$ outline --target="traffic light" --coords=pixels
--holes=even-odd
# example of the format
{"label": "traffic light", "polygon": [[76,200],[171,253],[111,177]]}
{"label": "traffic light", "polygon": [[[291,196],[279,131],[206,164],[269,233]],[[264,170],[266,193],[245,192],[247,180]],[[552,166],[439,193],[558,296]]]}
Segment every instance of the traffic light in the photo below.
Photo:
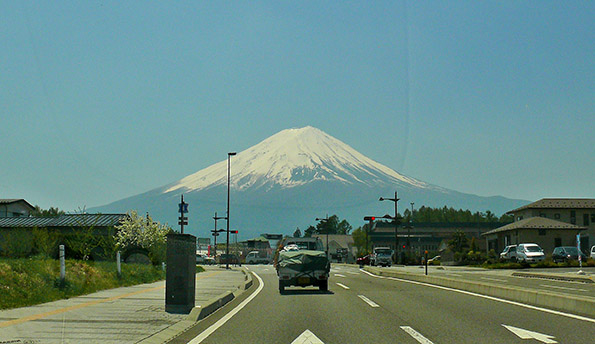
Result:
{"label": "traffic light", "polygon": [[234,230],[230,231],[230,233],[234,234],[238,234],[238,230]]}
{"label": "traffic light", "polygon": [[364,221],[374,221],[375,219],[375,217],[373,216],[366,216],[365,218],[364,216]]}

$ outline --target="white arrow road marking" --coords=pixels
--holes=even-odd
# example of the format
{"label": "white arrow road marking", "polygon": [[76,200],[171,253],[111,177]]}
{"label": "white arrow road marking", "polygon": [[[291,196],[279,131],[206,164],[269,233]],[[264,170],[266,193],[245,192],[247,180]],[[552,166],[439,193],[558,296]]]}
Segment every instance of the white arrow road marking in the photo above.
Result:
{"label": "white arrow road marking", "polygon": [[344,275],[340,274],[336,274],[333,276],[340,277],[347,277]]}
{"label": "white arrow road marking", "polygon": [[340,283],[336,283],[337,285],[347,290],[351,289],[350,288]]}
{"label": "white arrow road marking", "polygon": [[381,307],[380,306],[366,297],[367,296],[361,295],[359,295],[357,296],[369,305],[374,308],[379,307]]}
{"label": "white arrow road marking", "polygon": [[412,328],[408,326],[401,326],[399,327],[410,335],[417,341],[422,344],[433,344],[433,342],[429,340],[418,332]]}
{"label": "white arrow road marking", "polygon": [[551,344],[559,343],[557,341],[553,340],[554,336],[547,335],[511,326],[502,324],[503,328],[504,327],[522,339],[535,339],[544,343]]}
{"label": "white arrow road marking", "polygon": [[223,325],[236,314],[242,309],[253,299],[260,293],[264,286],[264,283],[260,277],[256,273],[252,272],[259,282],[259,287],[250,295],[237,306],[211,326],[201,333],[196,337],[189,342],[189,344],[199,344],[210,335]]}
{"label": "white arrow road marking", "polygon": [[346,273],[354,275],[359,275],[359,273],[357,272],[346,271]]}
{"label": "white arrow road marking", "polygon": [[309,330],[305,330],[302,334],[295,339],[291,344],[325,344],[315,335]]}

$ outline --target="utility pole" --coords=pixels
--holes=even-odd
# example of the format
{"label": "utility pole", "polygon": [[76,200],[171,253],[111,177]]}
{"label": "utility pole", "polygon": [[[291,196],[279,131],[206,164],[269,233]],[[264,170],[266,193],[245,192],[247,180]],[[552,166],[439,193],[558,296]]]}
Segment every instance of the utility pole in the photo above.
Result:
{"label": "utility pole", "polygon": [[399,251],[398,230],[398,208],[397,206],[399,199],[397,196],[397,191],[395,191],[395,193],[394,198],[386,198],[380,197],[379,201],[390,200],[388,201],[393,201],[395,205],[395,215],[393,219],[394,219],[395,229],[395,264],[397,264],[399,260],[398,249]]}
{"label": "utility pole", "polygon": [[229,253],[229,245],[230,223],[230,215],[229,211],[230,205],[230,157],[236,155],[236,152],[230,152],[228,153],[228,157],[227,182],[227,214],[226,219],[227,217],[227,230],[226,253],[227,258],[226,259],[226,269],[229,269],[229,262],[230,258]]}

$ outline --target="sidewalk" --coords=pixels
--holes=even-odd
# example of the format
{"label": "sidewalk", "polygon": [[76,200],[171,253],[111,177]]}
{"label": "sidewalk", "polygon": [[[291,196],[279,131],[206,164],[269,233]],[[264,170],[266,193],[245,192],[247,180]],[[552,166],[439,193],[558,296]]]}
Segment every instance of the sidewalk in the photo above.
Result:
{"label": "sidewalk", "polygon": [[252,283],[244,269],[235,267],[229,270],[216,267],[207,267],[206,271],[196,275],[196,306],[190,315],[180,314],[170,314],[165,312],[165,281],[106,290],[91,294],[29,307],[0,311],[0,343],[33,343],[37,344],[66,343],[137,343],[143,341],[153,343],[165,342],[232,299]]}

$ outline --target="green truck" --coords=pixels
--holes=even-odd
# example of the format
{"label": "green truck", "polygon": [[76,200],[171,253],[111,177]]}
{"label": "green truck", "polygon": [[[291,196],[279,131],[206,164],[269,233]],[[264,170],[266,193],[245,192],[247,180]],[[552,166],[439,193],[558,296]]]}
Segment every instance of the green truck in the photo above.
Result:
{"label": "green truck", "polygon": [[324,253],[322,242],[316,238],[287,238],[282,241],[279,247],[275,265],[279,280],[279,289],[280,293],[284,293],[285,287],[292,286],[298,286],[302,287],[311,286],[318,286],[321,291],[327,291],[330,271],[330,263],[325,252]]}

